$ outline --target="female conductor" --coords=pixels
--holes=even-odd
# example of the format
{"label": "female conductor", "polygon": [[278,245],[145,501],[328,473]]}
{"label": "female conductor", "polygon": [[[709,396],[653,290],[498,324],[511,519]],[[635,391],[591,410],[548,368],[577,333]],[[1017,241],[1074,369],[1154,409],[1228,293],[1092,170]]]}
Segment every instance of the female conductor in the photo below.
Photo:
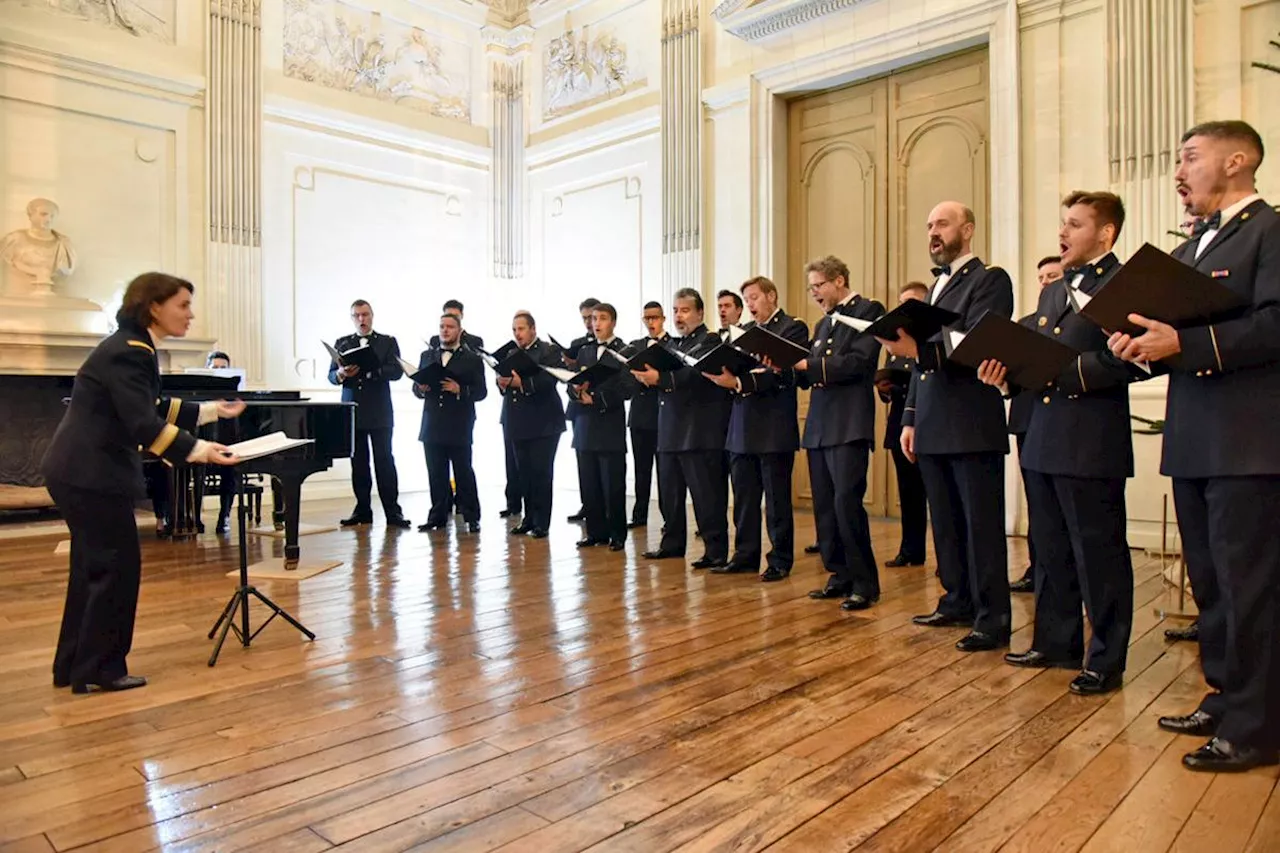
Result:
{"label": "female conductor", "polygon": [[97,345],[77,373],[70,402],[45,456],[42,469],[48,489],[71,532],[70,574],[53,671],[55,687],[71,685],[74,693],[126,690],[146,685],[144,677],[128,674],[126,658],[131,646],[141,573],[140,550],[133,501],[145,496],[141,452],[147,452],[170,464],[183,462],[232,465],[239,460],[222,445],[197,439],[187,430],[220,418],[236,417],[244,408],[243,401],[194,403],[161,398],[156,346],[163,337],[184,337],[194,316],[191,307],[194,286],[181,278],[155,272],[140,275],[128,285],[117,318],[118,330]]}

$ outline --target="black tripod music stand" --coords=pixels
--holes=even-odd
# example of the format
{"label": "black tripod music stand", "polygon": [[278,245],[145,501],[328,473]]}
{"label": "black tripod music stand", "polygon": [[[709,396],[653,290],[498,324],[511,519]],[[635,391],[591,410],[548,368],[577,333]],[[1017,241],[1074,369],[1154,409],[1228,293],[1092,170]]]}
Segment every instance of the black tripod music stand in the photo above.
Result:
{"label": "black tripod music stand", "polygon": [[[315,635],[296,619],[249,583],[247,555],[247,520],[251,511],[246,500],[243,474],[235,469],[224,469],[224,477],[233,471],[237,479],[238,517],[239,584],[208,636],[211,641],[218,634],[208,666],[213,667],[216,663],[229,630],[233,631],[244,647],[249,647],[251,642],[276,616],[280,616],[310,640],[315,640]],[[272,611],[265,621],[255,630],[250,630],[249,613],[250,596],[258,599]],[[236,624],[237,612],[240,618],[240,624]]]}

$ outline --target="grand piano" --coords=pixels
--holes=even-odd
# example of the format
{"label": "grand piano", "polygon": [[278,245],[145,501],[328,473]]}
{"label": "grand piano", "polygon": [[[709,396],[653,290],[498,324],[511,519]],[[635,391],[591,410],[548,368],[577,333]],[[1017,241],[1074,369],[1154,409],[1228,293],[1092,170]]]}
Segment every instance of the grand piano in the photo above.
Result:
{"label": "grand piano", "polygon": [[[352,457],[354,445],[355,403],[312,401],[293,391],[237,391],[237,378],[189,374],[166,374],[161,377],[164,395],[195,401],[238,398],[246,402],[246,410],[237,418],[221,420],[200,428],[201,437],[231,444],[280,431],[292,438],[310,438],[313,443],[274,455],[246,461],[232,469],[243,474],[260,474],[270,477],[273,484],[273,517],[278,525],[282,523],[285,536],[284,563],[285,569],[296,569],[299,561],[299,519],[302,482],[312,474],[330,468],[334,459]],[[175,509],[188,492],[203,482],[204,466],[175,466],[171,483]]]}

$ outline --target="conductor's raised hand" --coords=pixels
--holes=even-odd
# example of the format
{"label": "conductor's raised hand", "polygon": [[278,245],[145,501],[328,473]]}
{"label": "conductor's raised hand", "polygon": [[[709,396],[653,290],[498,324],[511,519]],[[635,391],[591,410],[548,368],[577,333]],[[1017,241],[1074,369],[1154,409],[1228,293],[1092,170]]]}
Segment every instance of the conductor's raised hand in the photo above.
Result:
{"label": "conductor's raised hand", "polygon": [[242,400],[222,400],[217,402],[216,409],[218,418],[223,419],[233,418],[239,416],[246,408],[246,403]]}

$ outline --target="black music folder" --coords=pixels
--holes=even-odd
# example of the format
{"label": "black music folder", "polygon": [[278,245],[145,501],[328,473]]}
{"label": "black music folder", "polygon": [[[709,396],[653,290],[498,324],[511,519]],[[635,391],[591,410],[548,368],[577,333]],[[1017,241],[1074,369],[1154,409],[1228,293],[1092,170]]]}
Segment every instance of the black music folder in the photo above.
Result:
{"label": "black music folder", "polygon": [[982,315],[976,324],[965,334],[955,333],[945,336],[949,359],[963,365],[977,369],[984,360],[993,359],[1000,362],[1007,368],[1007,381],[1026,389],[1041,390],[1057,377],[1080,353],[1071,347],[1000,315],[988,311]]}
{"label": "black music folder", "polygon": [[911,371],[901,368],[894,368],[886,367],[878,369],[874,375],[874,382],[889,381],[895,385],[904,386],[910,382],[911,376]]}
{"label": "black music folder", "polygon": [[759,357],[767,358],[777,368],[789,368],[808,356],[808,349],[758,325],[753,325],[733,341],[732,345],[743,352]]}
{"label": "black music folder", "polygon": [[377,369],[381,362],[373,347],[364,345],[341,351],[322,340],[323,345],[330,355],[332,360],[340,366],[354,365],[362,372],[369,372]]}
{"label": "black music folder", "polygon": [[930,304],[922,300],[908,299],[876,320],[870,322],[849,316],[841,312],[844,317],[855,322],[849,324],[869,335],[888,340],[896,340],[899,328],[919,343],[929,340],[944,328],[961,319],[959,314]]}
{"label": "black music folder", "polygon": [[761,363],[752,356],[730,344],[722,343],[701,356],[691,360],[689,356],[685,357],[692,368],[700,373],[719,375],[726,368],[733,376],[740,376],[753,369],[761,367]]}
{"label": "black music folder", "polygon": [[665,346],[656,343],[641,350],[627,360],[629,370],[642,371],[650,367],[660,372],[668,372],[676,370],[686,365],[685,361]]}
{"label": "black music folder", "polygon": [[481,350],[481,357],[498,375],[508,377],[517,372],[522,378],[531,376],[541,368],[515,341],[511,341],[491,353]]}
{"label": "black music folder", "polygon": [[1246,300],[1213,278],[1180,261],[1146,242],[1107,283],[1084,304],[1079,306],[1079,313],[1106,331],[1139,334],[1146,331],[1128,321],[1128,314],[1137,314],[1166,323],[1177,328],[1204,324],[1246,307]]}
{"label": "black music folder", "polygon": [[578,386],[589,383],[593,387],[600,385],[618,373],[624,367],[625,361],[610,359],[596,362],[588,367],[576,371],[565,368],[542,366],[543,370],[570,386]]}
{"label": "black music folder", "polygon": [[420,369],[415,367],[402,357],[399,361],[407,378],[416,384],[426,385],[432,388],[436,388],[447,378],[454,378],[449,372],[447,367],[437,360]]}

